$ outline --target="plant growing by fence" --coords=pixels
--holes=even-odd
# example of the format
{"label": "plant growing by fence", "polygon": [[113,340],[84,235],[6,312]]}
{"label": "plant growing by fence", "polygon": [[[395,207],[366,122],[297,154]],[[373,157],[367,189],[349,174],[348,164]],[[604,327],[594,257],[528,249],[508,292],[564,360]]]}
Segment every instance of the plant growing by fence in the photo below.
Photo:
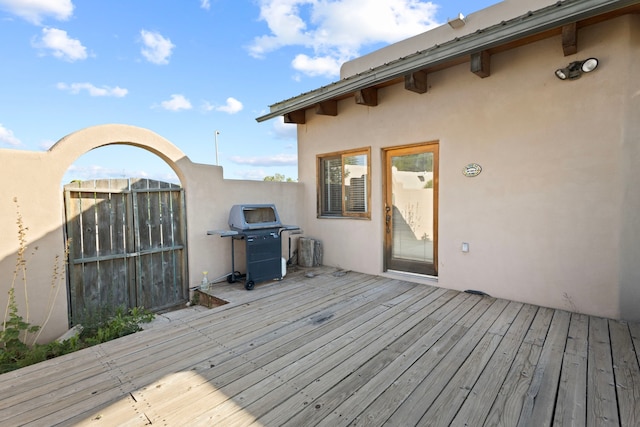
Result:
{"label": "plant growing by fence", "polygon": [[[27,343],[30,334],[37,332],[40,328],[29,324],[29,306],[27,280],[27,262],[25,254],[27,250],[27,245],[26,234],[28,229],[24,224],[17,198],[14,197],[13,201],[16,205],[16,212],[17,218],[16,222],[18,230],[18,247],[15,266],[8,295],[8,299],[3,319],[2,330],[0,333],[0,342],[2,342],[4,348],[11,348],[17,351],[23,347],[28,347]],[[16,287],[19,277],[22,282],[25,301],[26,313],[25,318],[19,315],[15,294]]]}
{"label": "plant growing by fence", "polygon": [[[0,332],[0,374],[49,359],[142,330],[139,324],[149,322],[154,318],[154,314],[137,306],[129,310],[119,306],[114,315],[87,328],[79,335],[64,341],[54,341],[45,345],[36,343],[42,331],[49,321],[60,289],[65,283],[65,263],[68,258],[69,242],[67,242],[63,259],[56,254],[52,275],[48,301],[45,311],[46,315],[42,326],[32,325],[29,321],[29,304],[27,280],[27,259],[25,255],[28,249],[26,236],[28,229],[24,224],[17,198],[13,198],[17,208],[18,248],[15,267],[8,294],[8,299]],[[16,298],[16,287],[19,280],[22,280],[24,297],[25,317],[20,314]]]}
{"label": "plant growing by fence", "polygon": [[26,330],[31,329],[33,333],[39,328],[23,321],[17,312],[15,301],[11,306],[11,313],[7,322],[8,327],[1,332],[0,339],[0,374],[76,351],[121,337],[142,330],[140,324],[150,322],[155,316],[152,312],[138,307],[133,308],[128,310],[122,307],[118,308],[116,315],[101,324],[85,330],[80,335],[72,337],[64,341],[55,341],[45,344],[26,345],[20,338],[20,334]]}

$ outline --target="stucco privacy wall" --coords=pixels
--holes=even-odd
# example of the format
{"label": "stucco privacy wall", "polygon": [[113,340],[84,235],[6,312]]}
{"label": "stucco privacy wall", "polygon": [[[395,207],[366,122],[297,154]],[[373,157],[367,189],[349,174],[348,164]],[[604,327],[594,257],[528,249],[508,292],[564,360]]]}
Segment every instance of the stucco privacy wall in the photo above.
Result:
{"label": "stucco privacy wall", "polygon": [[[307,210],[306,232],[323,240],[325,264],[379,275],[383,268],[383,218],[381,148],[434,141],[440,143],[439,244],[438,286],[462,290],[477,289],[498,297],[608,317],[640,320],[640,285],[637,268],[639,250],[638,149],[639,80],[635,77],[639,66],[639,17],[629,15],[580,29],[578,54],[563,57],[560,35],[491,56],[491,75],[483,80],[469,71],[469,63],[428,74],[429,91],[421,95],[405,90],[402,83],[378,89],[378,107],[357,106],[352,97],[338,102],[338,116],[321,116],[307,109],[305,125],[298,125],[299,150],[300,180],[306,184],[306,205],[315,206],[315,155],[371,145],[372,220],[318,219],[314,209]],[[595,55],[601,62],[598,70],[575,81],[561,81],[554,76],[554,69]],[[474,161],[484,168],[479,177],[467,178],[461,173],[464,166]],[[470,253],[461,253],[461,242],[470,243]]]}
{"label": "stucco privacy wall", "polygon": [[[62,282],[57,293],[51,293],[52,275],[56,256],[64,257],[64,238],[63,234],[64,212],[62,189],[62,179],[69,166],[79,157],[92,149],[111,144],[127,144],[147,150],[161,157],[177,174],[185,191],[186,202],[189,285],[194,286],[200,279],[203,271],[208,271],[211,278],[230,272],[230,244],[228,240],[206,235],[207,230],[227,228],[228,212],[234,203],[275,203],[283,223],[301,224],[298,214],[302,205],[301,186],[295,183],[282,183],[223,180],[222,167],[192,163],[175,145],[150,130],[126,125],[102,125],[81,130],[63,138],[47,152],[36,152],[0,149],[0,177],[3,183],[2,200],[0,204],[0,223],[4,235],[0,243],[0,307],[6,307],[7,295],[15,267],[18,248],[16,206],[12,199],[17,198],[24,224],[27,228],[27,279],[29,322],[40,326],[50,314],[50,318],[39,341],[47,341],[57,337],[68,328],[66,282]],[[23,282],[19,279],[16,285],[16,297],[22,317],[27,317]],[[240,255],[239,266],[243,267]],[[56,301],[50,303],[53,295]]]}

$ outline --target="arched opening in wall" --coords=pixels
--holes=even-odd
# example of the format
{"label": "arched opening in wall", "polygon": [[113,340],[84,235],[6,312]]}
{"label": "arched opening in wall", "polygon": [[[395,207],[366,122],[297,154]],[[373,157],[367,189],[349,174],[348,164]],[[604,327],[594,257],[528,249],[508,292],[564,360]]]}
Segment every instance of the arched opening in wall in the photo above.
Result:
{"label": "arched opening in wall", "polygon": [[74,180],[89,180],[93,179],[138,177],[180,184],[178,176],[165,161],[156,155],[142,148],[121,144],[115,144],[96,148],[86,153],[76,160],[68,169],[63,178],[63,183],[68,183]]}
{"label": "arched opening in wall", "polygon": [[141,307],[157,312],[184,304],[188,298],[186,240],[186,219],[184,191],[175,173],[166,162],[154,154],[141,148],[117,145],[97,148],[79,158],[68,170],[63,180],[65,215],[65,234],[68,244],[68,272],[67,276],[69,316],[70,325],[96,323],[114,314],[117,310]]}

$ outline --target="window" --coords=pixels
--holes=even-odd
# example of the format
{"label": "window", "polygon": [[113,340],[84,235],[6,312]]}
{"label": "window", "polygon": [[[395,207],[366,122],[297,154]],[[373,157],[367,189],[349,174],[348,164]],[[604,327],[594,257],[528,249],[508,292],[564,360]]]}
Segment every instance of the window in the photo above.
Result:
{"label": "window", "polygon": [[327,154],[318,156],[318,209],[320,217],[359,217],[370,218],[369,204],[370,196],[370,148],[358,150]]}

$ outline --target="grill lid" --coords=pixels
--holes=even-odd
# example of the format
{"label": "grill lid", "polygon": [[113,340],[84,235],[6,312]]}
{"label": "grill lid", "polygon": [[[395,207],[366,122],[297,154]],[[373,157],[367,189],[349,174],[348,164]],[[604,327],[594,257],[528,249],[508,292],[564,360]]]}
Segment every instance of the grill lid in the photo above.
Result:
{"label": "grill lid", "polygon": [[242,204],[240,205],[233,205],[230,211],[229,218],[229,225],[231,229],[238,230],[250,230],[282,227],[276,207],[272,204]]}

